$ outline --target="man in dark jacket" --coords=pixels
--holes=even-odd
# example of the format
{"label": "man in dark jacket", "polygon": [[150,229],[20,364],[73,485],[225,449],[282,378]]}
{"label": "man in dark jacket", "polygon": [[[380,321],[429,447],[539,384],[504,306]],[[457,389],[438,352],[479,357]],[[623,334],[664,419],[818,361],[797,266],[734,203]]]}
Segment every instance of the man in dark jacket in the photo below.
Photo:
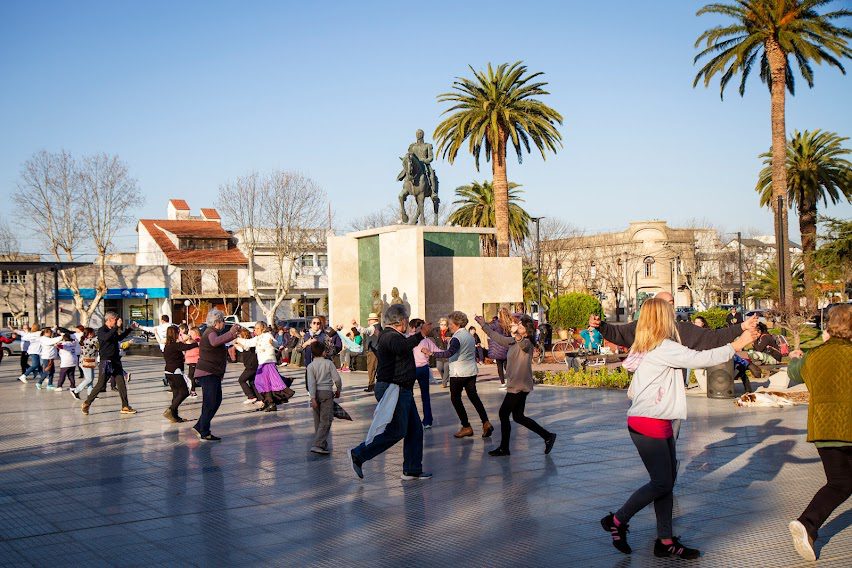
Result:
{"label": "man in dark jacket", "polygon": [[743,317],[741,313],[737,309],[734,305],[729,312],[726,317],[726,322],[728,326],[737,326],[743,324]]}
{"label": "man in dark jacket", "polygon": [[96,331],[99,347],[99,371],[98,380],[88,397],[84,402],[81,409],[84,415],[88,415],[91,404],[106,387],[106,382],[114,376],[121,400],[121,414],[135,414],[136,410],[129,406],[126,383],[124,377],[120,354],[120,344],[138,325],[134,322],[126,330],[120,331],[123,326],[123,320],[114,312],[107,312],[104,317],[104,325]]}
{"label": "man in dark jacket", "polygon": [[[723,346],[733,341],[742,334],[742,330],[755,330],[758,322],[756,316],[753,316],[738,326],[731,326],[715,330],[699,327],[690,322],[677,321],[677,327],[681,340],[681,344],[691,349],[701,351]],[[602,322],[599,316],[592,314],[589,318],[589,325],[598,328],[605,340],[620,346],[629,347],[633,344],[638,320],[631,323],[620,325],[608,325]],[[671,294],[667,292],[661,292],[655,296],[674,305],[674,300]]]}
{"label": "man in dark jacket", "polygon": [[428,336],[431,330],[431,324],[427,322],[415,333],[408,337],[404,335],[408,330],[408,313],[403,304],[393,304],[386,310],[385,325],[379,337],[377,351],[378,362],[375,395],[380,402],[391,383],[399,386],[399,396],[391,419],[383,431],[375,435],[369,444],[363,443],[350,450],[352,467],[358,478],[363,478],[362,465],[396,444],[399,440],[403,440],[403,480],[430,479],[432,474],[422,471],[423,437],[423,428],[413,395],[413,387],[416,380],[413,351],[424,337]]}

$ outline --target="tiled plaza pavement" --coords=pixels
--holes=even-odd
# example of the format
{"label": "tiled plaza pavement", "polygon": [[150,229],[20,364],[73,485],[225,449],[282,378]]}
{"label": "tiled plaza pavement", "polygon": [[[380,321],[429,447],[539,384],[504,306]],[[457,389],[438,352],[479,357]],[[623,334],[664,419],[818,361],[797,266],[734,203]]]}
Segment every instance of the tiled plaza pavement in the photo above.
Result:
{"label": "tiled plaza pavement", "polygon": [[[457,426],[446,389],[432,391],[437,427],[425,433],[425,466],[436,475],[431,481],[401,482],[401,445],[366,465],[363,482],[353,476],[346,451],[363,439],[375,401],[363,391],[363,373],[346,374],[343,404],[356,421],[333,423],[333,456],[319,458],[308,453],[313,426],[302,382],[295,383],[300,395],[276,414],[248,412],[234,378],[242,366],[231,366],[225,388],[225,400],[212,428],[224,441],[201,444],[190,431],[191,424],[171,425],[160,416],[168,397],[158,379],[162,362],[152,358],[128,357],[125,364],[133,373],[129,396],[139,415],[120,416],[115,392],[101,397],[86,417],[69,394],[40,391],[16,381],[17,360],[4,360],[0,369],[0,566],[192,566],[267,565],[298,566],[641,566],[678,564],[653,558],[654,519],[652,509],[643,510],[631,523],[632,557],[616,552],[597,521],[619,506],[647,477],[625,428],[626,393],[539,387],[530,398],[527,413],[560,435],[551,456],[543,456],[541,439],[515,428],[510,458],[487,457],[496,440],[452,438]],[[803,566],[789,541],[786,523],[796,517],[824,480],[816,450],[805,442],[806,408],[737,410],[729,401],[689,398],[690,417],[679,440],[680,474],[676,489],[675,532],[705,552],[703,557],[686,565],[719,566]],[[821,566],[852,566],[852,511],[848,502],[824,526]],[[479,387],[496,427],[501,394],[495,381],[484,381]],[[199,402],[187,402],[183,415],[196,418]]]}

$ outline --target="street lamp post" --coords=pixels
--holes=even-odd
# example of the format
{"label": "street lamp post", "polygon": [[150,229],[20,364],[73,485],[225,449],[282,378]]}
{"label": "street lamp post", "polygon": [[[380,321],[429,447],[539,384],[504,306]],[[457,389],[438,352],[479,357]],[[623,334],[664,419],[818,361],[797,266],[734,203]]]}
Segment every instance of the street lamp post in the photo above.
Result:
{"label": "street lamp post", "polygon": [[307,296],[306,292],[302,292],[301,297],[302,295],[302,308],[305,327],[305,331],[309,329],[308,323],[307,308]]}
{"label": "street lamp post", "polygon": [[191,302],[189,299],[185,299],[187,300],[184,300],[184,304],[185,308],[187,321],[188,321],[191,327],[193,323],[194,323],[191,317],[190,312],[190,308]]}
{"label": "street lamp post", "polygon": [[536,224],[536,253],[537,275],[538,301],[538,322],[539,324],[543,323],[542,289],[541,282],[541,261],[540,238],[540,221],[546,217],[532,217],[531,220]]}

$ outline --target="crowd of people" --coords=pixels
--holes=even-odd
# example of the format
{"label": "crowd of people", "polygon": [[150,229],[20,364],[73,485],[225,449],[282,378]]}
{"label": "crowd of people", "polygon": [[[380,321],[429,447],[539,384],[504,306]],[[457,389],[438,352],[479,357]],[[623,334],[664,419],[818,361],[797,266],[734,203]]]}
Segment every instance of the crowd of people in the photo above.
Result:
{"label": "crowd of people", "polygon": [[[450,389],[450,401],[461,425],[454,436],[460,439],[475,436],[462,395],[466,395],[481,423],[481,438],[490,438],[495,430],[477,390],[478,371],[485,355],[480,338],[464,312],[454,311],[438,321],[438,326],[419,318],[410,319],[405,306],[392,303],[382,316],[370,312],[366,326],[329,327],[323,317],[313,317],[307,330],[272,328],[259,321],[251,331],[235,325],[227,330],[223,312],[213,309],[208,313],[205,328],[174,326],[165,315],[157,328],[144,328],[157,336],[165,363],[163,379],[173,396],[163,415],[170,422],[181,423],[180,405],[200,387],[202,394],[201,414],[192,429],[201,441],[221,441],[210,429],[222,399],[222,385],[231,348],[240,355],[244,369],[238,380],[247,404],[271,413],[293,396],[292,379],[282,376],[277,367],[298,363],[305,367],[305,384],[314,418],[315,434],[310,451],[321,456],[330,454],[329,435],[343,383],[340,374],[351,370],[354,355],[365,355],[369,391],[378,401],[365,441],[349,451],[352,470],[363,480],[365,464],[403,440],[402,479],[408,481],[432,478],[423,467],[424,430],[434,425],[430,387],[433,383],[430,362],[434,360],[440,386]],[[644,303],[637,321],[623,325],[609,325],[593,314],[582,339],[598,346],[605,340],[630,349],[624,365],[633,375],[628,394],[627,431],[649,476],[649,481],[634,492],[619,509],[599,521],[617,550],[628,555],[632,550],[627,541],[629,522],[643,508],[653,503],[657,521],[657,537],[653,549],[655,557],[697,558],[701,552],[680,542],[672,527],[673,491],[677,476],[677,441],[681,422],[687,418],[685,370],[707,368],[730,360],[749,346],[777,362],[782,355],[763,324],[753,317],[713,331],[702,320],[695,323],[676,320],[672,295],[664,292]],[[791,353],[790,375],[805,381],[811,391],[807,439],[816,444],[828,481],[790,529],[797,550],[804,558],[815,559],[813,547],[819,529],[834,509],[852,495],[852,305],[841,305],[830,310],[824,345],[805,355],[800,351]],[[20,382],[36,381],[36,387],[60,392],[68,379],[72,396],[79,399],[85,389],[87,396],[81,407],[84,415],[110,382],[119,393],[123,415],[137,412],[128,403],[127,387],[130,377],[122,367],[123,343],[136,324],[125,327],[119,315],[109,311],[99,329],[80,327],[73,333],[38,328],[17,331],[23,343]],[[511,421],[523,426],[542,438],[544,455],[552,451],[558,435],[525,414],[527,398],[533,390],[532,360],[536,328],[528,315],[514,314],[503,308],[490,322],[479,316],[474,319],[488,341],[488,356],[495,360],[504,397],[499,409],[500,443],[487,453],[494,457],[510,456]],[[418,410],[413,391],[419,385],[422,413]],[[339,355],[339,367],[331,361]]]}

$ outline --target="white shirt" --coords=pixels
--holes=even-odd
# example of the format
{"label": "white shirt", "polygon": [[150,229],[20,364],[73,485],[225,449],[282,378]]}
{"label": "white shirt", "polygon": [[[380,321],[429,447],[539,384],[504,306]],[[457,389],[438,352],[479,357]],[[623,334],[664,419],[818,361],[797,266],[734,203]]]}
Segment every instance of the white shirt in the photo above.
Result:
{"label": "white shirt", "polygon": [[254,347],[258,361],[258,366],[272,362],[276,362],[276,353],[277,349],[275,341],[271,333],[265,332],[258,336],[255,336],[249,339],[241,339],[235,340],[235,344],[242,346],[244,350]]}
{"label": "white shirt", "polygon": [[167,333],[168,328],[174,324],[164,322],[155,327],[143,326],[139,326],[139,329],[149,333],[153,333],[162,351],[164,351],[165,344]]}
{"label": "white shirt", "polygon": [[72,341],[68,342],[63,342],[62,347],[59,351],[60,365],[61,368],[72,368],[77,366],[79,357],[81,350],[79,343],[76,341]]}
{"label": "white shirt", "polygon": [[56,359],[58,356],[56,345],[63,340],[62,336],[50,337],[42,336],[39,341],[40,348],[40,352],[39,354],[42,359]]}
{"label": "white shirt", "polygon": [[667,338],[656,348],[646,353],[635,372],[628,391],[628,396],[632,397],[633,401],[627,415],[664,419],[686,419],[687,413],[685,388],[681,368],[705,368],[724,363],[733,357],[734,351],[730,344],[713,349],[702,351],[695,351]]}

